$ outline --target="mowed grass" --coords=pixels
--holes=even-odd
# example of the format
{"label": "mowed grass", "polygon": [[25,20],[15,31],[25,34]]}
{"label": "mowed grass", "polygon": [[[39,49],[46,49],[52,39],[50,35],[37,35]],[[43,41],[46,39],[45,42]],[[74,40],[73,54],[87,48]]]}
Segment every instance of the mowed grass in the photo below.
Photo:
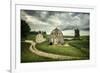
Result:
{"label": "mowed grass", "polygon": [[21,63],[36,62],[40,62],[49,61],[54,61],[54,59],[51,59],[39,56],[32,53],[29,49],[30,44],[25,43],[21,43]]}
{"label": "mowed grass", "polygon": [[89,53],[90,49],[89,51],[90,45],[89,46],[90,43],[88,37],[84,37],[84,38],[77,40],[72,40],[67,42],[70,44],[70,45],[79,49],[85,53],[86,53],[87,56],[89,56]]}
{"label": "mowed grass", "polygon": [[[68,43],[69,45],[70,46],[58,45],[49,45],[49,42],[47,41],[43,43],[39,44],[36,45],[36,48],[40,50],[48,53],[52,53],[56,54],[69,56],[80,57],[80,60],[89,59],[89,39],[86,37],[80,37],[83,39],[79,40],[70,40],[66,41],[65,39],[65,43]],[[52,59],[36,55],[37,54],[34,54],[29,50],[30,44],[22,42],[21,45],[21,63],[25,63],[36,62],[40,62],[55,61],[60,61],[58,60]],[[27,38],[26,40],[31,40],[35,41],[35,36],[37,35],[32,35],[30,34]],[[45,37],[46,38],[48,38],[47,34]],[[65,61],[67,61],[66,59]]]}
{"label": "mowed grass", "polygon": [[78,48],[85,48],[89,49],[89,39],[87,38],[81,38],[83,39],[73,40],[69,41],[69,44]]}
{"label": "mowed grass", "polygon": [[69,46],[59,45],[49,45],[49,44],[46,40],[46,42],[39,44],[36,45],[37,49],[50,53],[58,54],[63,55],[69,56],[78,57],[82,58],[82,57],[86,59],[87,58],[88,58],[86,53],[85,53],[81,50],[77,48],[70,45]]}

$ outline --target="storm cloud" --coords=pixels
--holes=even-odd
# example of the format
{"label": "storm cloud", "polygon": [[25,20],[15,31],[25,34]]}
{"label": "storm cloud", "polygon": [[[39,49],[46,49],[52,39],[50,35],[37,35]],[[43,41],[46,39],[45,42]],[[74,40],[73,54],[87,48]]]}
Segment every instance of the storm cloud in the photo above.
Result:
{"label": "storm cloud", "polygon": [[75,12],[67,12],[53,11],[47,11],[33,10],[21,10],[21,19],[26,21],[30,27],[31,29],[31,31],[37,31],[41,30],[42,31],[46,31],[48,33],[52,31],[53,29],[57,27],[58,28],[63,31],[69,30],[73,30],[73,29],[77,28],[84,31],[89,31],[89,24],[90,20],[89,22],[90,18],[89,20],[90,15],[89,13]]}

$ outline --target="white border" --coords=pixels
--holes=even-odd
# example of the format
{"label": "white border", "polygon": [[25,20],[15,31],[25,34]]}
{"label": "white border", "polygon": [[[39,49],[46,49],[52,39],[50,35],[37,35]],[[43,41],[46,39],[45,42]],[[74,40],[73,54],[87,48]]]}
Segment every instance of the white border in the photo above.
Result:
{"label": "white border", "polygon": [[[59,69],[74,68],[86,67],[90,66],[94,66],[95,64],[95,47],[96,49],[95,44],[95,11],[93,7],[89,8],[81,7],[73,6],[75,7],[65,6],[48,6],[32,5],[16,4],[14,8],[14,12],[13,10],[14,13],[11,14],[15,16],[12,17],[12,24],[13,24],[11,28],[12,28],[12,51],[11,49],[12,56],[11,54],[12,58],[12,65],[11,69],[12,67],[12,72],[16,72],[19,71],[17,72],[23,71],[21,72],[25,71],[23,72],[28,71],[37,71],[42,70],[40,71],[44,70]],[[34,62],[32,63],[23,63],[25,64],[20,63],[20,9],[39,10],[43,10],[56,11],[60,11],[75,12],[89,12],[90,14],[90,40],[91,38],[90,43],[90,60],[85,60],[69,61],[64,61],[48,62],[43,62],[39,63],[41,62],[37,63],[39,62],[35,63]]]}

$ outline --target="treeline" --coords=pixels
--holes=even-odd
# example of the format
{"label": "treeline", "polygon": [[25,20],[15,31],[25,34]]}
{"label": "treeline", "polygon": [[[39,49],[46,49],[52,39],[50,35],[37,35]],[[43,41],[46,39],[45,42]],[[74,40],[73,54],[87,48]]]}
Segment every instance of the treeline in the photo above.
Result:
{"label": "treeline", "polygon": [[28,34],[29,34],[31,29],[30,28],[27,22],[23,20],[21,20],[21,38],[26,38]]}
{"label": "treeline", "polygon": [[35,35],[39,33],[46,34],[46,32],[44,31],[30,31],[30,35],[31,34]]}
{"label": "treeline", "polygon": [[44,31],[29,31],[31,30],[27,22],[23,20],[21,20],[21,38],[24,39],[30,34],[37,35],[35,34],[42,33],[44,35],[46,35],[46,32]]}

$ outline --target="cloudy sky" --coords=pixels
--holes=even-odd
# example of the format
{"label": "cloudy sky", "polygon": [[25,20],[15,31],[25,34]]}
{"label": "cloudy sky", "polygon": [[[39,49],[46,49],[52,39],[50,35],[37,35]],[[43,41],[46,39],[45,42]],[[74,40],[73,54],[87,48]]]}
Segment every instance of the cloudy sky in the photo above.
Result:
{"label": "cloudy sky", "polygon": [[72,12],[68,12],[54,11],[47,11],[31,10],[21,10],[21,19],[26,21],[27,22],[31,29],[31,31],[46,31],[48,35],[49,34],[50,34],[51,31],[57,27],[58,28],[62,31],[64,35],[74,35],[74,31],[72,31],[76,28],[80,29],[80,34],[83,35],[89,35],[89,17],[90,17],[89,13]]}

